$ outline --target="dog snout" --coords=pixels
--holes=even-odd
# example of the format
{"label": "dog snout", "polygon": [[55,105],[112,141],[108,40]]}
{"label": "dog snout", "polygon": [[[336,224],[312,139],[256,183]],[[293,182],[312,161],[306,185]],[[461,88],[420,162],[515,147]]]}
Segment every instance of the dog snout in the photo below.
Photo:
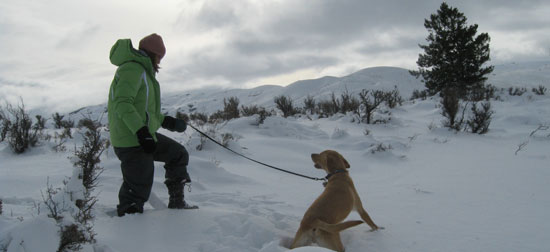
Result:
{"label": "dog snout", "polygon": [[311,158],[314,163],[314,167],[319,169],[322,168],[320,164],[319,165],[320,159],[320,154],[313,153],[312,155],[311,153]]}

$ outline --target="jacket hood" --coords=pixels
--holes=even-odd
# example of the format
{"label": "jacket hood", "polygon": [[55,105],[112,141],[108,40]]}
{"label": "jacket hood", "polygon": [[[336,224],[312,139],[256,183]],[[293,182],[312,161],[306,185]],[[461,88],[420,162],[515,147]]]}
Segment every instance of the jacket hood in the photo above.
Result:
{"label": "jacket hood", "polygon": [[133,48],[132,43],[130,39],[119,39],[113,46],[110,51],[110,60],[112,64],[116,66],[120,66],[125,63],[130,62],[135,62],[140,64],[149,72],[154,75],[154,72],[152,67],[152,63],[149,57],[143,52],[137,50]]}

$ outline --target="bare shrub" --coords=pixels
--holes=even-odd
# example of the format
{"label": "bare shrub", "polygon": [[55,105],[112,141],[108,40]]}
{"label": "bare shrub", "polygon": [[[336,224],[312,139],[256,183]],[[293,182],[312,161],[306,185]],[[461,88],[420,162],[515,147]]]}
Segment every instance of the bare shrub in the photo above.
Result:
{"label": "bare shrub", "polygon": [[234,140],[235,140],[235,136],[234,138],[233,134],[229,133],[223,133],[221,134],[222,140],[222,142],[221,142],[224,147],[228,147],[229,143]]}
{"label": "bare shrub", "polygon": [[45,123],[41,118],[38,124],[33,126],[32,120],[25,109],[23,101],[17,107],[13,107],[10,103],[6,105],[6,111],[0,107],[0,114],[2,119],[2,139],[7,139],[9,147],[17,154],[20,154],[24,152],[29,148],[37,145],[43,129],[41,124]]}
{"label": "bare shrub", "polygon": [[[457,119],[457,116],[462,106],[461,107],[459,96],[457,91],[453,89],[447,89],[441,93],[442,97],[440,103],[442,107],[442,115],[446,118],[443,122],[443,126],[458,131],[460,131],[462,128],[464,113],[464,109],[463,111],[461,119]],[[465,110],[465,105],[464,108]]]}
{"label": "bare shrub", "polygon": [[481,104],[481,108],[478,109],[476,103],[473,104],[471,109],[472,113],[471,117],[467,120],[467,124],[471,130],[472,133],[484,134],[488,132],[492,117],[494,111],[491,110],[491,106],[490,102],[486,102]]}
{"label": "bare shrub", "polygon": [[[93,191],[97,188],[99,176],[103,171],[103,167],[99,166],[101,156],[105,149],[109,147],[109,141],[103,138],[101,134],[104,127],[101,125],[100,120],[94,120],[90,118],[85,118],[79,122],[79,126],[87,131],[82,133],[83,139],[83,144],[79,149],[75,150],[73,161],[73,165],[75,168],[75,174],[78,174],[78,181],[82,181],[83,193],[82,198],[70,198],[78,210],[73,215],[75,222],[71,223],[62,222],[58,222],[61,228],[60,234],[61,238],[60,246],[58,251],[70,251],[79,250],[82,244],[89,243],[94,243],[96,234],[93,229],[93,221],[95,217],[93,214],[93,208],[98,200],[96,195],[93,195]],[[65,190],[72,190],[68,188]]]}
{"label": "bare shrub", "polygon": [[488,101],[494,98],[496,93],[497,89],[496,87],[490,84],[486,85],[483,85],[472,89],[469,93],[466,98],[470,101],[472,101],[476,102],[484,100]]}
{"label": "bare shrub", "polygon": [[77,128],[81,129],[82,128],[95,128],[96,126],[96,122],[90,118],[84,118],[80,120],[79,120],[77,124]]}
{"label": "bare shrub", "polygon": [[310,95],[308,95],[304,100],[304,110],[305,112],[309,112],[311,114],[315,114],[316,104],[314,97]]}
{"label": "bare shrub", "polygon": [[[72,133],[72,129],[70,128],[64,128],[59,132],[54,132],[53,138],[54,140],[54,145],[52,149],[57,152],[63,152],[67,150],[65,146],[65,144],[68,140],[73,138]],[[84,127],[85,122],[82,122],[82,124],[80,127]]]}
{"label": "bare shrub", "polygon": [[429,94],[428,90],[424,90],[420,91],[418,90],[414,90],[410,99],[411,100],[421,99],[422,100],[426,100],[429,95]]}
{"label": "bare shrub", "polygon": [[496,95],[497,89],[494,85],[488,84],[489,85],[485,85],[484,90],[484,98],[486,101],[490,101],[489,100],[497,97],[495,97]]}
{"label": "bare shrub", "polygon": [[380,117],[373,121],[372,124],[386,124],[390,122],[392,120],[391,115],[392,114],[391,111],[387,110],[383,110],[378,113],[380,116]]}
{"label": "bare shrub", "polygon": [[[67,229],[67,226],[65,226],[63,231],[64,235],[73,239],[68,239],[65,241],[71,241],[70,246],[80,246],[80,244],[91,243],[95,243],[95,238],[96,234],[93,228],[93,222],[95,218],[93,214],[93,209],[98,200],[96,196],[87,195],[84,199],[75,201],[75,204],[79,210],[74,217],[76,222],[74,225],[79,228],[75,229]],[[61,239],[63,243],[63,234]],[[71,225],[67,225],[70,227]]]}
{"label": "bare shrub", "polygon": [[54,122],[54,126],[56,129],[60,129],[63,128],[63,123],[62,123],[64,116],[59,114],[57,111],[56,113],[52,114],[52,118]]}
{"label": "bare shrub", "polygon": [[228,99],[224,98],[224,105],[223,116],[224,120],[230,120],[235,118],[239,118],[239,99],[236,97],[231,97]]}
{"label": "bare shrub", "polygon": [[277,108],[283,112],[283,117],[287,118],[286,117],[295,115],[297,112],[293,105],[293,102],[291,98],[283,95],[274,98],[274,102],[275,102]]}
{"label": "bare shrub", "polygon": [[360,101],[346,90],[346,91],[342,93],[340,97],[341,99],[339,103],[340,104],[339,109],[341,113],[345,114],[348,112],[358,113],[360,105]]}
{"label": "bare shrub", "polygon": [[88,241],[84,233],[77,224],[69,224],[69,225],[61,227],[60,234],[60,244],[58,252],[78,251],[82,249],[82,244],[87,243]]}
{"label": "bare shrub", "polygon": [[0,108],[0,142],[3,142],[6,138],[9,131],[11,127],[11,122],[8,117],[3,108],[1,106]]}
{"label": "bare shrub", "polygon": [[324,101],[320,101],[317,105],[318,111],[321,117],[328,117],[332,116],[337,113],[338,113],[339,109],[338,105],[333,102],[335,101],[327,100],[322,100]]}
{"label": "bare shrub", "polygon": [[528,91],[527,90],[527,89],[523,87],[510,87],[508,90],[509,95],[514,96],[521,96]]}
{"label": "bare shrub", "polygon": [[33,127],[33,131],[34,130],[41,132],[45,129],[46,129],[46,125],[47,119],[40,115],[35,115],[36,121]]}
{"label": "bare shrub", "polygon": [[[202,125],[198,127],[200,127],[202,132],[203,132],[210,137],[214,139],[220,140],[218,136],[218,132],[225,126],[225,124],[221,124],[218,122],[215,123]],[[209,139],[203,135],[201,133],[200,135],[200,143],[196,146],[196,150],[201,151],[204,149],[205,145]]]}
{"label": "bare shrub", "polygon": [[[103,126],[100,119],[96,120],[89,118],[84,118],[78,122],[79,130],[86,130],[81,134],[83,138],[81,148],[75,149],[74,156],[71,160],[74,166],[73,175],[69,181],[64,181],[65,188],[53,188],[48,181],[47,186],[46,194],[42,193],[43,205],[47,208],[49,217],[55,219],[60,229],[60,243],[57,251],[77,251],[82,248],[82,244],[91,243],[95,243],[95,233],[93,229],[93,222],[95,217],[93,213],[93,209],[97,201],[97,196],[92,193],[97,188],[99,176],[103,172],[103,168],[99,166],[100,161],[100,157],[106,148],[110,145],[108,140],[102,137]],[[68,212],[73,218],[66,218]]]}
{"label": "bare shrub", "polygon": [[52,114],[52,118],[54,122],[54,126],[56,129],[60,129],[65,128],[63,129],[70,128],[74,128],[74,121],[70,120],[71,119],[66,120],[63,120],[64,116],[65,115],[61,115],[57,112],[54,114]]}
{"label": "bare shrub", "polygon": [[267,111],[265,108],[261,108],[258,114],[257,123],[257,125],[263,124],[267,118],[268,117],[272,115],[272,113]]}
{"label": "bare shrub", "polygon": [[253,105],[247,106],[242,105],[241,108],[241,114],[246,117],[252,116],[258,114],[259,114],[261,109],[265,110],[265,108],[258,107],[257,105]]}
{"label": "bare shrub", "polygon": [[385,96],[384,92],[379,90],[372,91],[364,89],[359,94],[361,106],[360,116],[361,116],[364,122],[365,120],[367,124],[371,124],[372,118],[374,112],[384,100],[384,96]]}
{"label": "bare shrub", "polygon": [[67,140],[66,134],[60,134],[56,132],[54,134],[53,140],[54,138],[54,146],[51,148],[56,152],[63,152],[67,150],[65,144],[66,143],[68,139]]}
{"label": "bare shrub", "polygon": [[397,105],[402,106],[404,100],[403,99],[400,95],[399,91],[398,90],[396,86],[394,89],[394,90],[386,92],[385,92],[384,96],[384,100],[386,104],[389,108],[395,108]]}
{"label": "bare shrub", "polygon": [[218,111],[210,115],[208,121],[211,124],[217,124],[222,122],[226,120],[225,119],[224,112],[220,110],[218,110]]}
{"label": "bare shrub", "polygon": [[62,133],[61,132],[62,137],[66,138],[71,139],[73,138],[72,133],[72,128],[63,128]]}
{"label": "bare shrub", "polygon": [[[48,217],[53,218],[56,222],[60,229],[59,233],[60,237],[60,242],[58,250],[59,252],[66,251],[77,251],[81,249],[81,244],[94,242],[94,236],[95,234],[92,230],[91,222],[87,222],[86,224],[82,224],[81,220],[79,217],[81,214],[79,210],[75,217],[76,223],[69,219],[64,220],[65,213],[69,212],[76,207],[80,208],[79,203],[74,203],[77,205],[72,205],[70,200],[67,199],[66,195],[72,193],[67,191],[67,188],[64,190],[60,188],[53,188],[48,180],[46,194],[42,193],[43,205],[48,209]],[[64,181],[65,186],[67,186],[68,181]]]}
{"label": "bare shrub", "polygon": [[61,190],[61,188],[55,188],[50,184],[48,179],[47,184],[46,194],[44,194],[41,190],[41,194],[43,201],[44,206],[47,208],[48,212],[48,217],[55,219],[56,221],[60,221],[63,217],[62,218],[62,213],[67,211],[69,207],[63,199],[60,203],[60,201],[54,199],[56,196]]}
{"label": "bare shrub", "polygon": [[533,88],[532,91],[534,93],[537,95],[545,95],[547,90],[547,88],[541,85],[539,85],[538,88]]}
{"label": "bare shrub", "polygon": [[3,211],[3,206],[2,205],[3,203],[1,198],[0,200],[0,215],[2,215]]}
{"label": "bare shrub", "polygon": [[[530,137],[532,137],[539,131],[545,131],[549,129],[550,129],[550,126],[548,125],[539,125],[535,130],[530,133]],[[546,136],[549,137],[550,137],[550,133],[549,135]]]}
{"label": "bare shrub", "polygon": [[240,117],[239,105],[240,101],[237,97],[232,97],[228,98],[224,98],[224,106],[223,110],[219,110],[209,116],[211,117],[208,118],[208,122],[214,124]]}
{"label": "bare shrub", "polygon": [[[178,119],[185,120],[183,121],[188,122],[190,118],[191,117],[187,114],[179,111],[177,111],[175,117]],[[191,103],[190,105],[192,105]]]}
{"label": "bare shrub", "polygon": [[384,152],[390,150],[391,150],[394,148],[390,145],[392,144],[385,145],[384,143],[380,143],[378,144],[372,144],[373,148],[370,149],[371,154],[374,154],[378,152]]}
{"label": "bare shrub", "polygon": [[98,176],[103,172],[103,168],[99,166],[101,154],[109,147],[109,141],[103,138],[101,134],[103,128],[99,120],[93,120],[89,118],[81,120],[83,126],[86,130],[86,132],[82,134],[83,138],[83,146],[74,152],[76,159],[73,163],[74,166],[81,169],[82,173],[81,174],[84,186],[87,192],[91,193],[97,185]]}
{"label": "bare shrub", "polygon": [[188,105],[188,110],[190,113],[195,112],[197,108],[193,106],[195,105],[193,104],[188,104],[187,107]]}
{"label": "bare shrub", "polygon": [[[345,114],[349,112],[358,113],[361,104],[360,101],[346,90],[338,97],[333,91],[329,100],[323,100],[316,104],[317,111],[322,117],[329,117],[339,113]],[[316,105],[313,103],[311,101],[307,110],[314,111],[311,107]]]}
{"label": "bare shrub", "polygon": [[195,122],[199,124],[197,125],[203,125],[207,123],[208,121],[208,115],[207,115],[203,113],[192,113],[189,117],[190,120]]}
{"label": "bare shrub", "polygon": [[523,142],[519,144],[518,143],[518,148],[515,152],[515,156],[516,155],[521,151],[529,144],[529,140]]}
{"label": "bare shrub", "polygon": [[249,116],[258,115],[258,117],[255,125],[257,126],[264,123],[265,119],[270,115],[265,108],[260,106],[260,107],[256,105],[252,105],[247,107],[245,106],[241,106],[241,112],[243,116]]}

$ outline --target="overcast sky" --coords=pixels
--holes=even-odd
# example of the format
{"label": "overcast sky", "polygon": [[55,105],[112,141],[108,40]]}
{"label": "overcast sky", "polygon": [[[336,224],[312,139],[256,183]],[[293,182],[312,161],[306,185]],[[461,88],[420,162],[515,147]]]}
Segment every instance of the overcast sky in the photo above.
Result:
{"label": "overcast sky", "polygon": [[[268,84],[286,85],[301,79],[319,78],[326,75],[343,76],[367,67],[380,66],[392,66],[414,69],[420,49],[417,44],[424,44],[428,34],[423,25],[425,19],[439,8],[441,1],[381,0],[216,0],[117,1],[105,0],[1,0],[0,5],[0,100],[15,102],[22,96],[27,108],[48,107],[61,111],[73,110],[82,106],[106,102],[109,85],[116,67],[110,64],[108,57],[111,46],[120,38],[130,38],[136,46],[141,38],[153,32],[160,34],[164,39],[167,51],[158,76],[164,96],[181,90],[210,86],[245,88]],[[470,24],[479,24],[478,33],[485,32],[490,34],[492,65],[515,61],[549,60],[550,51],[550,1],[522,0],[463,0],[446,2],[465,14]]]}

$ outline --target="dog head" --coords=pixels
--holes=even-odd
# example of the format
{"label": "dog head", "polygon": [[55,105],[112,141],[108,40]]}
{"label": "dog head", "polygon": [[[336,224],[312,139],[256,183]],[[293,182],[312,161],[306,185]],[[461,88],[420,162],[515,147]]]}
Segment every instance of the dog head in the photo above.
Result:
{"label": "dog head", "polygon": [[337,170],[349,169],[350,167],[348,162],[342,155],[335,151],[331,150],[326,150],[319,154],[311,154],[311,157],[314,163],[314,167],[325,170],[327,173],[331,173]]}

